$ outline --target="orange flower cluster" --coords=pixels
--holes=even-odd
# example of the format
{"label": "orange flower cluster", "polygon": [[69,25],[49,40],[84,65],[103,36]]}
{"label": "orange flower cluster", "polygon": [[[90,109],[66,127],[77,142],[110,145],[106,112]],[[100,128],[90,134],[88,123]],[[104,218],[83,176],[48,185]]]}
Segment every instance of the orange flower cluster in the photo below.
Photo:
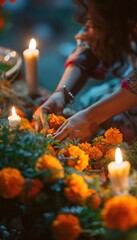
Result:
{"label": "orange flower cluster", "polygon": [[102,212],[102,216],[103,220],[108,228],[113,229],[117,229],[122,231],[126,231],[131,228],[133,227],[137,227],[137,198],[129,195],[124,195],[120,196],[116,196],[110,199],[105,203],[104,208]]}
{"label": "orange flower cluster", "polygon": [[95,146],[92,147],[90,143],[84,142],[86,143],[82,143],[78,145],[89,157],[91,159],[97,160],[101,158],[103,155],[102,151],[97,147]]}
{"label": "orange flower cluster", "polygon": [[114,148],[112,148],[108,150],[105,154],[104,158],[109,160],[112,159],[110,160],[115,160],[115,150],[117,149]]}
{"label": "orange flower cluster", "polygon": [[53,182],[64,177],[64,171],[63,167],[57,158],[54,157],[48,154],[46,154],[43,156],[38,158],[38,160],[36,164],[36,170],[38,171],[49,170],[49,176],[47,176],[47,181],[49,182]]}
{"label": "orange flower cluster", "polygon": [[56,132],[56,130],[67,120],[62,116],[57,116],[53,113],[51,114],[50,114],[48,118],[48,122],[50,129],[48,130],[48,134],[54,134],[52,133]]}
{"label": "orange flower cluster", "polygon": [[37,196],[44,186],[40,180],[38,179],[33,179],[28,181],[29,186],[27,190],[28,190],[27,193],[27,198],[29,199],[34,197]]}
{"label": "orange flower cluster", "polygon": [[70,158],[67,162],[67,164],[77,170],[83,171],[88,165],[89,160],[89,156],[86,154],[84,154],[86,153],[77,146],[71,145],[67,148],[67,157],[71,157]]}
{"label": "orange flower cluster", "polygon": [[19,128],[21,130],[25,130],[34,131],[34,130],[30,122],[27,118],[23,118],[22,116],[21,120],[21,124]]}
{"label": "orange flower cluster", "polygon": [[107,130],[104,135],[105,135],[105,142],[113,145],[116,145],[122,142],[123,141],[123,137],[119,130],[115,128],[111,128]]}
{"label": "orange flower cluster", "polygon": [[25,184],[25,180],[23,176],[21,174],[19,170],[12,168],[5,168],[0,171],[0,196],[1,196],[7,199],[10,199],[15,197],[18,196],[23,189],[23,185]]}
{"label": "orange flower cluster", "polygon": [[83,203],[91,194],[95,193],[95,190],[89,189],[88,186],[83,177],[77,174],[73,173],[73,174],[67,176],[65,180],[66,187],[65,188],[65,194],[68,199],[72,202],[74,202]]}
{"label": "orange flower cluster", "polygon": [[64,240],[62,239],[69,240],[74,240],[79,236],[82,231],[82,229],[80,225],[79,219],[75,216],[71,214],[58,214],[56,218],[53,222],[52,226],[53,232],[54,235],[56,240]]}

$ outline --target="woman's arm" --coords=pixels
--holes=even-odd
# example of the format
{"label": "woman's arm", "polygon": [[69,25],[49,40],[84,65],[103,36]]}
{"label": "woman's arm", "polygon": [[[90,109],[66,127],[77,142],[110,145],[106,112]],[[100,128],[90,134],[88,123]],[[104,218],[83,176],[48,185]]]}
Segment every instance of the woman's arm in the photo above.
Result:
{"label": "woman's arm", "polygon": [[81,138],[84,141],[89,141],[91,137],[95,132],[98,127],[104,122],[113,116],[114,116],[127,110],[137,105],[137,95],[134,94],[127,90],[123,88],[121,88],[115,92],[105,99],[98,102],[89,107],[88,108],[77,113],[66,121],[57,131],[54,135],[56,139],[60,140],[60,141],[68,137],[71,139]]}

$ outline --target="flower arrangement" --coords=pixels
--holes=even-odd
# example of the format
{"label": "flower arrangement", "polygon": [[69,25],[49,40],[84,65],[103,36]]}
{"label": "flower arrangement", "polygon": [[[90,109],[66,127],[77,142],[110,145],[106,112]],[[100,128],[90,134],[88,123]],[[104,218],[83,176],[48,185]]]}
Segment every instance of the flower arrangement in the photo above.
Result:
{"label": "flower arrangement", "polygon": [[[23,119],[20,127],[16,129],[10,129],[7,125],[1,124],[0,139],[0,214],[0,238],[14,240],[30,239],[37,240],[45,239],[52,240],[65,240],[116,239],[136,239],[137,235],[137,176],[134,161],[131,160],[132,172],[130,179],[130,194],[126,195],[112,196],[110,189],[107,168],[108,163],[114,159],[114,151],[117,146],[121,147],[123,151],[125,159],[132,155],[137,158],[136,141],[132,146],[128,147],[123,141],[122,135],[118,129],[114,128],[110,128],[101,136],[96,137],[89,143],[85,142],[81,143],[78,139],[71,141],[68,139],[63,142],[59,142],[53,139],[51,135],[48,134],[52,128],[53,133],[65,120],[64,117],[51,114],[47,119],[50,128],[40,133],[36,133],[34,129],[34,123],[24,118]],[[18,114],[22,114],[19,110]]]}

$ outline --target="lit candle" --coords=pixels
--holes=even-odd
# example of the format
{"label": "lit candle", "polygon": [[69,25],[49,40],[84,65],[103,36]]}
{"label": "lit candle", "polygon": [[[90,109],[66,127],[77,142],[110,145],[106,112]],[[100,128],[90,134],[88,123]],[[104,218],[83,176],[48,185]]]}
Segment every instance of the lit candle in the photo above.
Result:
{"label": "lit candle", "polygon": [[15,128],[20,124],[21,120],[20,116],[16,114],[16,112],[15,107],[12,107],[12,115],[8,117],[9,124],[11,128]]}
{"label": "lit candle", "polygon": [[36,50],[36,43],[35,39],[31,39],[29,45],[29,49],[26,49],[23,53],[25,65],[26,79],[28,91],[29,96],[34,97],[38,95],[38,64],[39,52],[37,48]]}
{"label": "lit candle", "polygon": [[128,193],[129,187],[129,179],[128,179],[130,168],[130,163],[127,161],[123,161],[122,154],[120,148],[117,148],[115,154],[115,161],[111,162],[108,166],[109,178],[111,182],[111,189],[113,194],[121,194]]}

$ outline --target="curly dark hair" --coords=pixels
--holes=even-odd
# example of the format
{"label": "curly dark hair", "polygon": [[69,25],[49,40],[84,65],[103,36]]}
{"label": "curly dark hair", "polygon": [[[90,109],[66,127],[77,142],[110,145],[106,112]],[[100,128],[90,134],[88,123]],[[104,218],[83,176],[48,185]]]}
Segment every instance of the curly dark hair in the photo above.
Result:
{"label": "curly dark hair", "polygon": [[78,7],[78,19],[80,23],[85,24],[88,19],[90,19],[92,23],[92,26],[96,33],[99,33],[99,37],[97,40],[95,50],[97,57],[103,61],[106,66],[111,66],[118,61],[120,64],[116,71],[124,65],[125,59],[125,55],[127,54],[131,56],[136,56],[135,48],[133,51],[133,43],[137,43],[137,0],[72,0]]}

